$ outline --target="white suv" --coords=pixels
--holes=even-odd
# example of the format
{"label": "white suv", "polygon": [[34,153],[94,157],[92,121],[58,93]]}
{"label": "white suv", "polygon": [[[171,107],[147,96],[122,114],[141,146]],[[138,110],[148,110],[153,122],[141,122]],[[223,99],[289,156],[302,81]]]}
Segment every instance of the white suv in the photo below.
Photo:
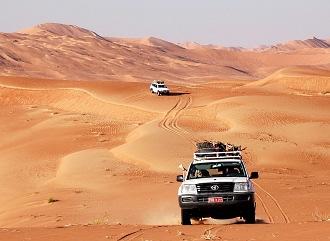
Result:
{"label": "white suv", "polygon": [[242,158],[240,149],[230,151],[222,150],[216,147],[210,148],[198,149],[194,154],[194,159],[190,165],[188,170],[184,169],[184,175],[177,176],[177,181],[182,183],[178,190],[178,199],[181,210],[181,224],[186,225],[191,224],[191,218],[196,219],[201,219],[205,217],[209,217],[217,219],[241,217],[248,223],[255,223],[255,208],[256,206],[254,192],[255,194],[254,186],[250,179],[258,178],[258,172],[252,172],[249,176]]}
{"label": "white suv", "polygon": [[151,83],[150,88],[151,93],[155,93],[160,96],[161,95],[167,95],[169,94],[169,90],[167,86],[164,83],[164,81],[156,80],[155,80]]}

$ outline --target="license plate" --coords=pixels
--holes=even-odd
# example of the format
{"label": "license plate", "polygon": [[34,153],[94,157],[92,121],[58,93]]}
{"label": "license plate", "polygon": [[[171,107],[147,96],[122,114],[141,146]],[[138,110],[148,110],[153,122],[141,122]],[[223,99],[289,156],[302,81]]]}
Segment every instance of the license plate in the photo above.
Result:
{"label": "license plate", "polygon": [[222,203],[223,202],[223,198],[221,197],[209,197],[208,200],[209,203]]}

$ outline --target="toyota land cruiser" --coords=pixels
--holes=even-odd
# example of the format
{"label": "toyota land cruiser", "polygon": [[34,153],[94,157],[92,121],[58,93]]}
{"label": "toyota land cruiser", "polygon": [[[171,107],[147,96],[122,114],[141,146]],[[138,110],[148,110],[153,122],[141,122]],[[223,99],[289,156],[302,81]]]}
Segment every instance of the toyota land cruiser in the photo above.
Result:
{"label": "toyota land cruiser", "polygon": [[181,210],[181,224],[186,225],[191,224],[191,218],[196,219],[201,219],[205,217],[209,217],[217,219],[241,217],[248,223],[255,223],[255,210],[256,206],[254,193],[255,191],[251,179],[258,178],[258,172],[252,172],[249,177],[243,160],[240,149],[235,151],[220,150],[215,144],[212,148],[206,148],[198,149],[194,154],[194,158],[188,169],[184,171],[184,175],[177,176],[177,181],[182,183],[178,190],[178,199]]}
{"label": "toyota land cruiser", "polygon": [[167,86],[165,85],[164,81],[159,80],[155,80],[151,83],[150,88],[150,92],[152,93],[156,93],[158,95],[167,95],[169,94],[169,90]]}

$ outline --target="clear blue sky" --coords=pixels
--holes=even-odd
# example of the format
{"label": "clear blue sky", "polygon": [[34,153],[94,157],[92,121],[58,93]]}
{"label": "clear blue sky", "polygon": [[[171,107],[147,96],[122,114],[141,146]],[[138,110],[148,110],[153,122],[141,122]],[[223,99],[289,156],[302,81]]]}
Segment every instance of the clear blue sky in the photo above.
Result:
{"label": "clear blue sky", "polygon": [[295,39],[304,39],[316,36],[322,38],[330,38],[330,0],[189,0],[1,0],[0,32],[12,32],[46,22],[56,22],[77,25],[94,31],[104,36],[129,37],[140,37],[153,36],[176,42],[194,41],[204,44],[212,43],[227,46],[233,46],[254,47],[261,44],[270,44]]}

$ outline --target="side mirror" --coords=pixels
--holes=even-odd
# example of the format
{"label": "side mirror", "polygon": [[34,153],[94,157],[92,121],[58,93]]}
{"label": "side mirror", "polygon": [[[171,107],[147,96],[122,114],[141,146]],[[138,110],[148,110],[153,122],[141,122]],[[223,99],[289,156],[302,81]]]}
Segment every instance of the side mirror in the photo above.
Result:
{"label": "side mirror", "polygon": [[251,172],[250,179],[257,179],[259,176],[258,172]]}
{"label": "side mirror", "polygon": [[176,179],[177,182],[183,182],[183,175],[178,175]]}

